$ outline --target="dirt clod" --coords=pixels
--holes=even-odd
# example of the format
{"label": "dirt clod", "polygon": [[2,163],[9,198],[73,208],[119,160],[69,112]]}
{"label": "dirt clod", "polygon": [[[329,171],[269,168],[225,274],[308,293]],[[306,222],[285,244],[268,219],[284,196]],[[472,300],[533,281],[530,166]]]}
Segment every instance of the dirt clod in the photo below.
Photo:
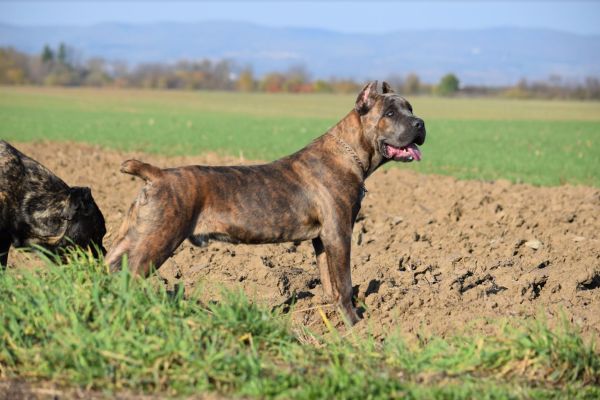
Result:
{"label": "dirt clod", "polygon": [[534,250],[538,250],[542,245],[541,241],[534,239],[535,240],[531,240],[524,243],[524,245]]}

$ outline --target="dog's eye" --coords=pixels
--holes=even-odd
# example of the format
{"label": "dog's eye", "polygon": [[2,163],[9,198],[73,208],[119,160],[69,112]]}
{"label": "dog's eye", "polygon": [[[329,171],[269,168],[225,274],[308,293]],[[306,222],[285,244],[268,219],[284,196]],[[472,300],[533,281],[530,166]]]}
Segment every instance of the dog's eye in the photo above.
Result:
{"label": "dog's eye", "polygon": [[388,117],[393,117],[395,114],[396,113],[392,110],[389,111],[385,114],[387,118]]}

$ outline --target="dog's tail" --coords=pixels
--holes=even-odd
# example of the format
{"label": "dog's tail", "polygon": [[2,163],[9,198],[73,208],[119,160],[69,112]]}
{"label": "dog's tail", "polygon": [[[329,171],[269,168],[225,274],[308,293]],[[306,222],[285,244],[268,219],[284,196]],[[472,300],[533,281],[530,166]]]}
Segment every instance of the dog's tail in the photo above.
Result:
{"label": "dog's tail", "polygon": [[121,172],[137,176],[143,179],[147,182],[152,182],[159,179],[163,176],[163,171],[159,168],[155,166],[136,160],[131,159],[124,162],[121,166],[120,170]]}

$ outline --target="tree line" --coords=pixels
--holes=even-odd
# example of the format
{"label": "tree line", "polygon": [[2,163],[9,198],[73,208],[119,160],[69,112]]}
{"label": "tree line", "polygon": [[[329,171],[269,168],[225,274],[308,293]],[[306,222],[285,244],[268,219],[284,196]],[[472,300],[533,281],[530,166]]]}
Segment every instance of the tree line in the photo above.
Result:
{"label": "tree line", "polygon": [[[259,77],[255,75],[251,67],[240,67],[228,60],[182,60],[172,64],[160,63],[142,63],[131,68],[124,62],[106,60],[96,57],[83,60],[73,48],[62,43],[55,48],[46,45],[38,55],[29,55],[9,47],[0,47],[0,85],[83,86],[195,90],[218,90],[247,92],[330,93],[356,93],[363,84],[351,79],[311,79],[309,72],[304,66],[294,66],[283,72],[271,72]],[[574,84],[563,81],[560,76],[552,76],[544,81],[529,82],[523,79],[511,87],[461,86],[458,77],[453,73],[445,74],[436,85],[423,82],[416,73],[404,75],[394,75],[387,77],[387,81],[400,92],[406,95],[429,94],[444,96],[464,95],[469,96],[500,96],[516,98],[583,99],[600,99],[600,80],[595,77],[587,77],[583,83]]]}

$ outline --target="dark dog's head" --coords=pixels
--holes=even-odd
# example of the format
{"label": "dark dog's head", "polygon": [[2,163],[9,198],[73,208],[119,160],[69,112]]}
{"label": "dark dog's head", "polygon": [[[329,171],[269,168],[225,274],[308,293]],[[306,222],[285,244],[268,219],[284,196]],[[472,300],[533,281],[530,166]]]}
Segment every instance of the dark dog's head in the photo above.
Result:
{"label": "dark dog's head", "polygon": [[391,160],[407,162],[421,159],[421,153],[418,146],[424,143],[426,134],[424,121],[414,115],[412,107],[408,101],[394,92],[388,83],[384,82],[382,93],[377,91],[377,80],[366,85],[357,97],[355,108],[360,117],[364,136],[376,153],[375,158],[378,165]]}
{"label": "dark dog's head", "polygon": [[56,247],[66,247],[72,244],[85,248],[89,247],[96,257],[98,249],[105,255],[106,251],[102,245],[102,241],[106,232],[105,221],[103,215],[93,199],[90,188],[85,187],[72,187],[62,213],[62,218],[66,224],[66,229],[64,235]]}

